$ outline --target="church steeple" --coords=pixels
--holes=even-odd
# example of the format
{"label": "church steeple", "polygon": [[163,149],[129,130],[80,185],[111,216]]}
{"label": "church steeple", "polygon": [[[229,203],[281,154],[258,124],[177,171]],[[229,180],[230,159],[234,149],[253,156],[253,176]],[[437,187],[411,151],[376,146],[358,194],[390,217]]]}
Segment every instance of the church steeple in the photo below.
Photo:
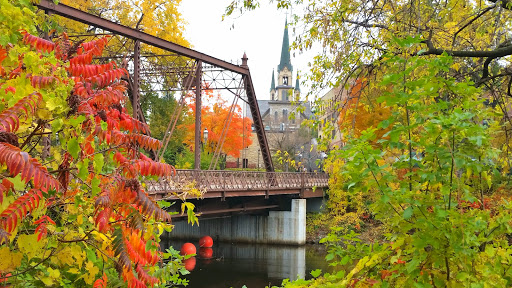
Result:
{"label": "church steeple", "polygon": [[275,80],[274,71],[273,69],[272,75],[271,86],[270,91],[276,90],[275,89]]}
{"label": "church steeple", "polygon": [[278,73],[282,71],[285,67],[287,67],[289,71],[293,71],[293,67],[291,64],[289,46],[289,42],[288,27],[287,20],[286,18],[282,46],[280,63],[278,66]]}

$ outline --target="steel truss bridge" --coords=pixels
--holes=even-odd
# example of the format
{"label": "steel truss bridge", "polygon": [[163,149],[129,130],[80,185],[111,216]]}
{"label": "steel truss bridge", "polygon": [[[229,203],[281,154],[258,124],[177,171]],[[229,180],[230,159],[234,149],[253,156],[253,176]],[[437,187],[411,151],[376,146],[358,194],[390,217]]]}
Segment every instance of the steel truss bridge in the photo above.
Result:
{"label": "steel truss bridge", "polygon": [[[133,108],[133,117],[146,123],[140,104],[140,94],[149,91],[163,93],[181,93],[180,107],[184,106],[184,95],[195,95],[196,111],[201,111],[201,89],[223,90],[227,91],[248,104],[266,172],[226,171],[200,171],[201,135],[201,113],[195,114],[195,170],[179,170],[176,175],[168,179],[161,179],[147,183],[148,192],[158,199],[166,198],[178,199],[168,193],[181,190],[177,183],[194,183],[204,192],[201,202],[208,206],[214,200],[218,208],[208,211],[234,212],[284,208],[287,197],[321,197],[323,189],[327,188],[327,175],[322,173],[281,173],[275,172],[249,69],[247,55],[243,55],[241,65],[236,65],[131,28],[62,4],[56,4],[51,0],[40,0],[37,7],[49,15],[55,15],[57,21],[72,21],[81,25],[81,31],[67,31],[69,37],[77,41],[90,41],[106,35],[111,36],[103,56],[93,59],[98,64],[116,61],[131,73],[128,79],[130,100]],[[176,126],[181,107],[176,113],[175,118],[171,119],[163,141],[166,146]],[[162,155],[164,151],[159,151],[155,157]],[[264,196],[254,202],[255,196]],[[225,204],[219,205],[219,199]],[[224,128],[229,129],[229,122]],[[248,203],[260,203],[252,205]]]}

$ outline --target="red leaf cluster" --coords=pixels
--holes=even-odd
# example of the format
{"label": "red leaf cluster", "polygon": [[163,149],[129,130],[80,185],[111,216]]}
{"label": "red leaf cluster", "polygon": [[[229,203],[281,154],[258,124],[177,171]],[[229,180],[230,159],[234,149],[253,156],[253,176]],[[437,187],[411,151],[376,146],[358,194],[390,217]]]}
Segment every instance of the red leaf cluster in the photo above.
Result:
{"label": "red leaf cluster", "polygon": [[81,44],[82,48],[78,49],[77,54],[80,55],[86,52],[90,53],[94,56],[101,56],[110,36],[105,36],[95,40],[89,42],[83,43]]}
{"label": "red leaf cluster", "polygon": [[84,79],[84,81],[86,81],[90,83],[95,84],[100,87],[104,87],[108,85],[113,83],[114,81],[119,80],[125,75],[129,75],[126,69],[122,68],[116,68],[118,69],[109,70]]}
{"label": "red leaf cluster", "polygon": [[46,53],[52,52],[55,48],[55,44],[52,42],[38,37],[30,34],[25,30],[22,30],[21,33],[23,36],[23,41],[24,43],[29,45],[35,49],[40,52],[48,52]]}
{"label": "red leaf cluster", "polygon": [[107,287],[107,283],[108,279],[106,274],[104,273],[103,272],[103,276],[95,281],[93,287],[94,288],[105,288]]}
{"label": "red leaf cluster", "polygon": [[75,65],[71,65],[68,69],[68,70],[72,76],[77,77],[82,77],[86,78],[93,77],[97,75],[111,70],[116,66],[115,62],[111,62],[107,64],[93,65],[88,64],[82,65],[81,64]]}
{"label": "red leaf cluster", "polygon": [[14,176],[21,174],[21,179],[27,183],[31,180],[33,180],[34,188],[47,192],[49,189],[53,189],[57,190],[59,186],[59,182],[52,176],[48,172],[46,168],[40,164],[37,160],[33,158],[26,152],[21,151],[18,147],[13,146],[7,143],[0,143],[0,164],[6,165],[11,175]]}
{"label": "red leaf cluster", "polygon": [[[128,287],[142,287],[153,286],[159,282],[158,279],[148,274],[148,272],[142,267],[148,265],[154,265],[158,262],[159,258],[158,252],[145,251],[146,242],[142,238],[139,231],[128,228],[124,228],[120,231],[115,233],[114,245],[116,249],[115,255],[119,255],[119,264],[122,271],[123,278],[128,282]],[[136,276],[131,268],[131,263],[135,263]]]}
{"label": "red leaf cluster", "polygon": [[56,224],[49,216],[45,215],[43,215],[40,219],[34,222],[35,225],[38,225],[35,230],[35,233],[39,233],[38,237],[38,241],[40,241],[42,238],[43,237],[47,235],[47,226],[46,228],[47,223],[52,223],[50,224],[56,225]]}
{"label": "red leaf cluster", "polygon": [[12,183],[8,180],[4,178],[2,181],[2,183],[0,185],[0,204],[3,203],[3,195],[7,193],[8,191],[13,189],[14,187],[13,183]]}
{"label": "red leaf cluster", "polygon": [[37,189],[32,189],[27,192],[18,198],[5,209],[0,215],[0,230],[4,230],[10,233],[16,228],[19,221],[23,219],[26,215],[28,211],[31,211],[38,207],[40,202],[43,198],[41,190]]}
{"label": "red leaf cluster", "polygon": [[15,132],[19,127],[19,118],[18,116],[21,111],[25,112],[26,117],[28,117],[35,114],[38,104],[42,99],[41,94],[37,93],[33,93],[18,101],[15,105],[5,110],[0,113],[0,131],[5,132]]}
{"label": "red leaf cluster", "polygon": [[148,150],[156,150],[161,148],[163,144],[159,140],[146,135],[140,134],[128,134],[122,133],[116,130],[112,130],[110,133],[110,139],[107,139],[107,142],[117,145],[124,143],[130,143],[139,145],[139,146]]}
{"label": "red leaf cluster", "polygon": [[56,77],[52,76],[31,76],[31,85],[35,88],[46,88],[50,86],[54,83],[58,81],[58,80]]}
{"label": "red leaf cluster", "polygon": [[144,176],[152,175],[155,176],[170,176],[176,172],[173,166],[164,163],[156,162],[152,160],[141,154],[141,159],[136,159],[132,160],[128,159],[119,152],[114,155],[114,160],[119,164],[122,170],[126,177],[133,178],[137,172]]}

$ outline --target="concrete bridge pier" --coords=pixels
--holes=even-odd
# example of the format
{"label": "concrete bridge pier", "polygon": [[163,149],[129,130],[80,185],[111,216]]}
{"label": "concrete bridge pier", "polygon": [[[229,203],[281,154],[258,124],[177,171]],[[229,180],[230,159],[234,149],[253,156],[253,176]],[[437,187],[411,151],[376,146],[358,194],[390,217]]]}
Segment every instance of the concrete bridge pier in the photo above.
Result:
{"label": "concrete bridge pier", "polygon": [[267,215],[234,215],[229,217],[209,219],[199,219],[199,225],[192,226],[184,221],[175,223],[175,226],[172,232],[167,235],[172,239],[198,239],[205,235],[211,236],[215,241],[230,242],[256,243],[273,244],[302,245],[306,243],[306,199],[291,199],[291,211],[269,211]]}

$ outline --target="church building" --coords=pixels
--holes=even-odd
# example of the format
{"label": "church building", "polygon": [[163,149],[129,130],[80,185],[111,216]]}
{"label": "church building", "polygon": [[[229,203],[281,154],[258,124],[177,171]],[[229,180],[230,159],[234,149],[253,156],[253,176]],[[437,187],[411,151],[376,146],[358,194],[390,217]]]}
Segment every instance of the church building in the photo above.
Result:
{"label": "church building", "polygon": [[[284,152],[285,150],[292,159],[299,151],[300,147],[308,146],[311,139],[309,131],[301,126],[302,121],[311,118],[311,106],[309,102],[300,101],[300,87],[298,77],[294,77],[294,71],[290,55],[290,47],[287,20],[285,23],[281,52],[280,62],[277,66],[277,71],[273,69],[270,87],[270,100],[257,100],[269,146],[272,156],[278,151]],[[261,155],[260,149],[255,131],[253,129],[252,140],[252,145],[242,151],[240,159],[235,159],[228,157],[226,164],[226,168],[263,168],[264,164]],[[278,160],[273,156],[273,160],[275,168],[279,169]],[[247,112],[249,107],[245,107]],[[253,118],[249,114],[248,118]],[[299,72],[295,72],[297,76]]]}

